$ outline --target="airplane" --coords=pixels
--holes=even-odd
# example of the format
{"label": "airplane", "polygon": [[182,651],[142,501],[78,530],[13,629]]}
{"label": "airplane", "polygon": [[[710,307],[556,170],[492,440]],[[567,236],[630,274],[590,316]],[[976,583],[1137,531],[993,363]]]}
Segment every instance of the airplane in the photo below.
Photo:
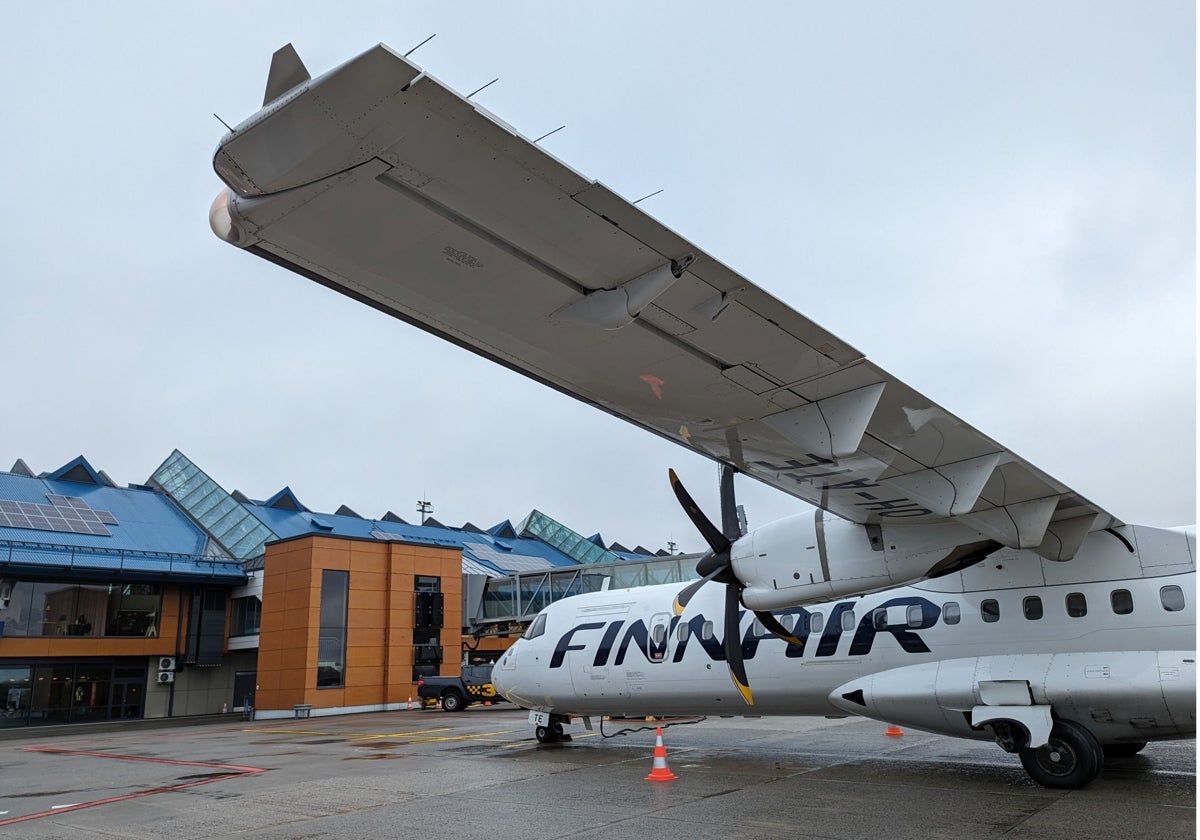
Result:
{"label": "airplane", "polygon": [[[1040,785],[1071,789],[1093,782],[1107,759],[1136,753],[1151,741],[1195,737],[1195,527],[1163,529],[1125,523],[875,365],[858,352],[596,181],[588,179],[382,43],[314,79],[290,44],[273,55],[262,109],[225,134],[214,153],[213,167],[226,186],[210,207],[210,226],[220,239],[650,431],[721,464],[721,527],[712,524],[672,473],[673,491],[709,546],[691,583],[574,595],[547,606],[499,661],[493,679],[505,697],[528,709],[539,742],[564,741],[577,721],[603,715],[857,715],[954,737],[995,740]],[[756,478],[817,508],[742,534],[733,499],[733,474]]]}

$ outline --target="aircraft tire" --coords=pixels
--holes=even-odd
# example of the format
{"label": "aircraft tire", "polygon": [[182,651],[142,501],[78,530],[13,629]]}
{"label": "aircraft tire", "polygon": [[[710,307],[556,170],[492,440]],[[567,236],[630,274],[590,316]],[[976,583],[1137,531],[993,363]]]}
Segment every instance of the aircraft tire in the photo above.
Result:
{"label": "aircraft tire", "polygon": [[535,726],[535,737],[539,743],[559,743],[573,740],[571,736],[565,732],[561,721],[554,721],[548,726]]}
{"label": "aircraft tire", "polygon": [[1072,721],[1060,720],[1054,724],[1047,744],[1038,748],[1022,748],[1019,752],[1022,765],[1032,780],[1045,787],[1063,789],[1078,789],[1090,784],[1098,775],[1103,765],[1104,755],[1102,748],[1090,731]]}
{"label": "aircraft tire", "polygon": [[1139,753],[1147,746],[1147,742],[1124,743],[1108,744],[1102,747],[1106,759],[1115,759],[1131,757]]}

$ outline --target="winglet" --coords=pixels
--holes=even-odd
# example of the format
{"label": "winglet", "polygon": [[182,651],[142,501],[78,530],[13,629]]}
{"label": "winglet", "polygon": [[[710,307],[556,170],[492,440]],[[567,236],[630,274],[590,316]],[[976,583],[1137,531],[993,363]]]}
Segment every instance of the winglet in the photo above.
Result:
{"label": "winglet", "polygon": [[311,79],[310,75],[292,45],[288,43],[273,54],[263,104],[265,106],[293,88]]}

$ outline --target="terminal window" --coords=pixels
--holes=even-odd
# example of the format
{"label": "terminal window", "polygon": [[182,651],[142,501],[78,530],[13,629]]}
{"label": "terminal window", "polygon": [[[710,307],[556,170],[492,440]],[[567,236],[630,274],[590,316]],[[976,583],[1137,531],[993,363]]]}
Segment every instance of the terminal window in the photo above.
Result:
{"label": "terminal window", "polygon": [[1,590],[7,593],[0,601],[0,626],[5,637],[67,636],[138,636],[157,637],[163,587],[159,584],[103,582],[81,585],[31,580],[5,580]]}

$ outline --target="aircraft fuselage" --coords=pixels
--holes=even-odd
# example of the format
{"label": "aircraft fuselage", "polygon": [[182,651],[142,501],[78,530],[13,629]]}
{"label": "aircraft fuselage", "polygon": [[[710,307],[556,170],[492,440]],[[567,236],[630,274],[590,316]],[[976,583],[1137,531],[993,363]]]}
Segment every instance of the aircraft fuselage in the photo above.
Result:
{"label": "aircraft fuselage", "polygon": [[[754,701],[749,707],[730,680],[724,661],[721,588],[704,587],[680,617],[670,611],[677,584],[578,595],[549,606],[497,665],[493,675],[498,689],[512,700],[531,709],[565,715],[862,715],[961,737],[993,737],[978,722],[989,717],[976,707],[1038,707],[1086,725],[1101,743],[1192,737],[1195,730],[1195,577],[1188,549],[1155,575],[1138,552],[1126,552],[1111,534],[1090,536],[1101,551],[1085,552],[1069,564],[1051,563],[1026,552],[1001,553],[975,568],[916,585],[773,612],[803,645],[776,638],[744,611],[737,630]],[[1175,534],[1184,545],[1184,533],[1141,529],[1140,533]],[[1095,562],[1107,550],[1117,562]],[[1047,585],[1047,575],[1058,575],[1063,580]]]}

